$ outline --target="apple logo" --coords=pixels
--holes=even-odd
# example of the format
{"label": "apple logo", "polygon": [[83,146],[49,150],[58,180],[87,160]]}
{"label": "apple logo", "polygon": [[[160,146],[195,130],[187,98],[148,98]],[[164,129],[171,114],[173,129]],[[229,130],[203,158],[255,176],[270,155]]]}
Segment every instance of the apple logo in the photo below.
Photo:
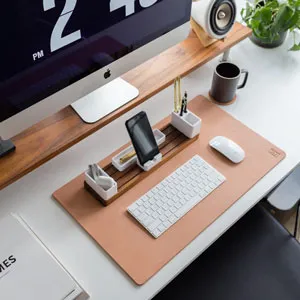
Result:
{"label": "apple logo", "polygon": [[109,68],[104,74],[104,78],[107,79],[111,76],[111,71]]}

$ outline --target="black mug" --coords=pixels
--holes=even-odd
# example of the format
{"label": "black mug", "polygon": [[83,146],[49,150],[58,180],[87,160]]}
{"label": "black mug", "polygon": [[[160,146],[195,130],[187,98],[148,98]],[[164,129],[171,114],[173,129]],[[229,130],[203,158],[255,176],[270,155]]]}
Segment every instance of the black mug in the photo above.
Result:
{"label": "black mug", "polygon": [[[236,99],[236,93],[237,89],[245,88],[247,82],[249,73],[247,70],[241,69],[233,63],[225,62],[218,65],[215,70],[213,78],[212,85],[210,92],[210,96],[217,102],[224,104],[227,104],[232,101]],[[245,76],[243,81],[239,86],[240,79],[243,73]]]}

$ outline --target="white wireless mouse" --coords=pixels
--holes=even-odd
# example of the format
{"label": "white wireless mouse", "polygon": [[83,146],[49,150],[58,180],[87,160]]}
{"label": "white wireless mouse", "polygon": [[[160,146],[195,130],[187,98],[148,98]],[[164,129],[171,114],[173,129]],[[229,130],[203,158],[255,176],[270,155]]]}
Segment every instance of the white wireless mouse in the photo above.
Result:
{"label": "white wireless mouse", "polygon": [[210,146],[222,154],[234,163],[239,163],[243,161],[245,157],[245,151],[237,144],[231,140],[223,136],[218,136],[214,138],[209,142]]}

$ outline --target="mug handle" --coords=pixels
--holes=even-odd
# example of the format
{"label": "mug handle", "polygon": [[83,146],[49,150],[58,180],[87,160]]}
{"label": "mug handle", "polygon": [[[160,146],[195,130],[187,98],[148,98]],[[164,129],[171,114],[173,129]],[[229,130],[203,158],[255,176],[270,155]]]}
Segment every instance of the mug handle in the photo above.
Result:
{"label": "mug handle", "polygon": [[238,86],[237,89],[240,89],[245,87],[248,79],[249,73],[247,70],[243,69],[241,70],[241,74],[243,74],[244,72],[245,75],[243,83]]}

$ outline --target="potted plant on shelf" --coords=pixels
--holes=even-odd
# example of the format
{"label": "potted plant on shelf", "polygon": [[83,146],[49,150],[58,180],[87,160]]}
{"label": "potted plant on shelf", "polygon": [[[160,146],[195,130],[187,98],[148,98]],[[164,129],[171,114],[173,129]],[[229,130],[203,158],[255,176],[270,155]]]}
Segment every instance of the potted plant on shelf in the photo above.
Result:
{"label": "potted plant on shelf", "polygon": [[296,33],[300,28],[300,0],[286,0],[282,1],[274,0],[255,0],[254,2],[246,1],[246,8],[241,9],[241,15],[243,20],[247,25],[253,31],[251,39],[257,45],[267,48],[273,48],[283,44],[289,30],[294,36],[294,45],[288,50],[295,51],[300,50],[300,42],[297,42]]}

